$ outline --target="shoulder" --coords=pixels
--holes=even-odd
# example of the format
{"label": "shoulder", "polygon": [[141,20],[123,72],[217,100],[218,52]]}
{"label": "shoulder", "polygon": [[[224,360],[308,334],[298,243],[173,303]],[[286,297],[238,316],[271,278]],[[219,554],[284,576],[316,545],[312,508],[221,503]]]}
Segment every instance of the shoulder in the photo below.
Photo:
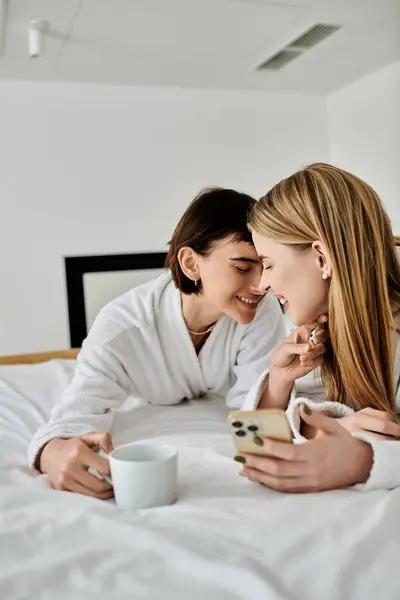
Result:
{"label": "shoulder", "polygon": [[135,336],[135,332],[154,326],[157,312],[162,304],[168,300],[167,296],[173,283],[168,272],[155,279],[133,288],[124,294],[114,299],[100,310],[83,345],[90,343],[103,346],[109,345],[119,338],[123,338],[128,335]]}

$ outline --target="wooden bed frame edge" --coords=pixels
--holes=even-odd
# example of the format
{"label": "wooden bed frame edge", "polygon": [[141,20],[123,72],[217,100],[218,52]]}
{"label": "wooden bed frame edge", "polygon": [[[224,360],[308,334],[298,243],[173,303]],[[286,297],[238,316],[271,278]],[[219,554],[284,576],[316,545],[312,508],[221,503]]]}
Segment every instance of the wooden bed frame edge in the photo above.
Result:
{"label": "wooden bed frame edge", "polygon": [[0,356],[0,365],[25,364],[32,364],[44,362],[54,359],[76,359],[77,356],[80,350],[79,348],[73,348],[71,349],[63,350],[29,354],[25,354],[9,356]]}

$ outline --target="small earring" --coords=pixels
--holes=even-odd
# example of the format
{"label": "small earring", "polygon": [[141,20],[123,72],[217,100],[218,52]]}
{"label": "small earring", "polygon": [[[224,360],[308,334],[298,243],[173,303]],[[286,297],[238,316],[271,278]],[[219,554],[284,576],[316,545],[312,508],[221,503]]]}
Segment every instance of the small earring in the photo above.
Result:
{"label": "small earring", "polygon": [[329,275],[325,273],[323,273],[322,276],[323,279],[326,280],[329,278]]}

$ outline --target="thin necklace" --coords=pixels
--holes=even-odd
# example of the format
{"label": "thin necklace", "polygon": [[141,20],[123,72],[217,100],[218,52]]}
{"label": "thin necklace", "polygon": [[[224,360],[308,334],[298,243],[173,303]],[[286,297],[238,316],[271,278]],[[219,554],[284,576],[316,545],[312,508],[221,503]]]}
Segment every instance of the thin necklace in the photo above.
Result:
{"label": "thin necklace", "polygon": [[[213,324],[203,332],[195,332],[191,330],[187,327],[188,331],[193,335],[197,336],[201,336],[212,332],[216,325],[216,323]],[[180,298],[181,302],[181,307],[182,317],[183,315],[183,311],[182,294]]]}
{"label": "thin necklace", "polygon": [[209,328],[202,332],[195,332],[191,330],[188,328],[189,333],[193,334],[191,335],[195,335],[199,336],[204,335],[208,333],[211,333],[215,327],[216,323],[215,323],[209,327]]}

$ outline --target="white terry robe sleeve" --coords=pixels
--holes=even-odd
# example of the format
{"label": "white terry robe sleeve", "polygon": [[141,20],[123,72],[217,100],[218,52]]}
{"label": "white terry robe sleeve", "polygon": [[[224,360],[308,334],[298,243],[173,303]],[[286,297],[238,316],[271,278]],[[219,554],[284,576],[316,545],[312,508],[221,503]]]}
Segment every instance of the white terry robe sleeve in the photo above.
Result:
{"label": "white terry robe sleeve", "polygon": [[285,326],[281,309],[277,300],[272,294],[268,294],[259,306],[255,319],[247,328],[246,332],[241,341],[233,367],[233,384],[226,397],[226,404],[231,409],[241,409],[246,410],[243,403],[247,404],[252,391],[257,389],[257,384],[248,392],[253,382],[258,380],[258,386],[262,385],[265,375],[268,371],[270,360],[273,352],[286,338]]}
{"label": "white terry robe sleeve", "polygon": [[[378,440],[367,433],[353,434],[358,438],[370,444],[373,451],[373,465],[368,479],[365,483],[354,486],[355,489],[366,491],[380,489],[393,489],[400,486],[400,441],[388,441]],[[400,421],[400,336],[399,338],[396,354],[395,369],[396,410],[397,408],[398,421]]]}
{"label": "white terry robe sleeve", "polygon": [[77,367],[71,384],[62,395],[60,403],[56,405],[51,414],[50,420],[37,431],[30,444],[28,451],[28,458],[30,466],[35,466],[36,460],[40,451],[47,442],[54,438],[67,438],[76,437],[91,432],[97,432],[110,431],[113,418],[113,410],[119,408],[129,395],[131,384],[118,356],[124,350],[118,346],[124,341],[120,337],[109,343],[99,343],[98,329],[95,323],[78,356]]}
{"label": "white terry robe sleeve", "polygon": [[[318,378],[311,377],[307,376],[307,383],[305,383],[305,378],[303,378],[301,396],[296,385],[293,386],[286,411],[286,415],[296,442],[307,441],[300,433],[301,420],[300,417],[300,405],[305,404],[315,411],[323,411],[330,416],[337,418],[354,413],[353,409],[337,402],[329,402],[324,400],[324,393],[321,388],[321,384]],[[252,388],[247,396],[242,408],[244,410],[255,410],[259,403],[263,394],[268,370],[261,375],[257,382]],[[307,393],[311,398],[302,395]]]}

